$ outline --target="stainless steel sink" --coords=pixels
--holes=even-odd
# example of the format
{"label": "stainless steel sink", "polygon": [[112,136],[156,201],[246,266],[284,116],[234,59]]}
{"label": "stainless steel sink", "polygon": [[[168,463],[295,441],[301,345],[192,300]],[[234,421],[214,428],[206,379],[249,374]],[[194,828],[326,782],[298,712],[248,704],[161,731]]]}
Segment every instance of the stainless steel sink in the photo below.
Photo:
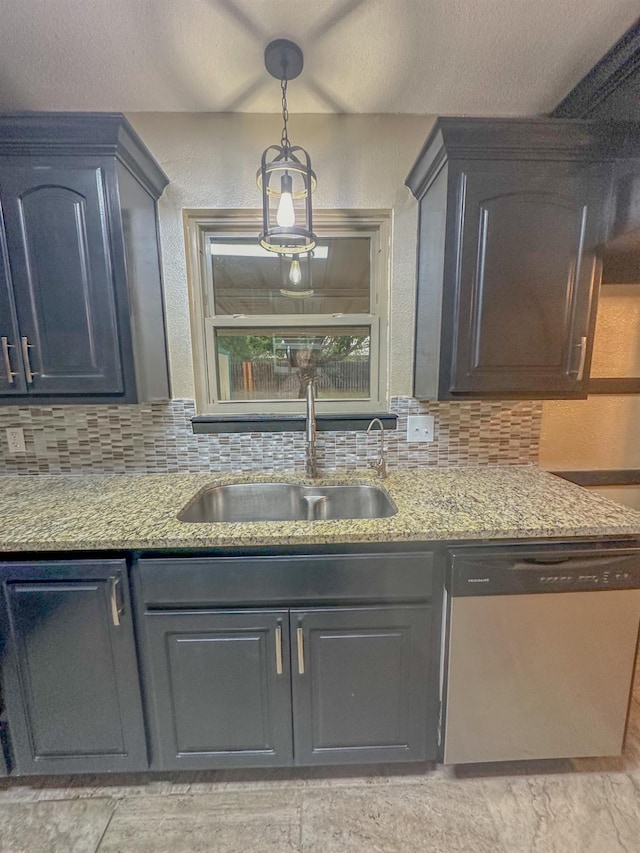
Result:
{"label": "stainless steel sink", "polygon": [[304,497],[312,511],[309,516],[310,520],[323,519],[347,519],[388,517],[397,514],[397,509],[386,492],[379,487],[366,485],[351,485],[347,486],[305,487]]}
{"label": "stainless steel sink", "polygon": [[385,491],[379,487],[366,485],[307,486],[283,483],[238,483],[216,486],[205,490],[178,514],[179,521],[197,523],[230,522],[348,519],[389,517],[397,513],[397,509]]}

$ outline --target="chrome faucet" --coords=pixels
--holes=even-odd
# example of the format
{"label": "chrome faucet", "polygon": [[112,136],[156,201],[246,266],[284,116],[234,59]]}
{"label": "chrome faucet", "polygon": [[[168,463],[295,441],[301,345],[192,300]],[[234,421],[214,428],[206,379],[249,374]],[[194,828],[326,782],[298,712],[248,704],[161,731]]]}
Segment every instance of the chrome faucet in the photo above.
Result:
{"label": "chrome faucet", "polygon": [[305,430],[306,448],[306,473],[308,477],[314,478],[318,476],[318,472],[316,450],[316,439],[317,429],[315,407],[315,398],[314,379],[308,379],[306,386],[306,426]]}
{"label": "chrome faucet", "polygon": [[384,440],[384,427],[382,421],[377,417],[372,419],[367,428],[367,436],[376,423],[379,427],[379,433],[378,456],[376,460],[369,462],[369,467],[373,468],[380,476],[382,478],[386,478],[387,474],[385,453]]}

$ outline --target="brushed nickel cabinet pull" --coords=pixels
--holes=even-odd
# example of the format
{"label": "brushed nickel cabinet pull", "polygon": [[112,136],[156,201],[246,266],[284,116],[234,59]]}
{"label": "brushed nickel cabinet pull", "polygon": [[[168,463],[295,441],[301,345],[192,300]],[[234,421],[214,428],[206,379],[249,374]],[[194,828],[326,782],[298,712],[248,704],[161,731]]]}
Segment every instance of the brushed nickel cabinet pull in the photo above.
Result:
{"label": "brushed nickel cabinet pull", "polygon": [[580,360],[578,369],[577,380],[582,381],[584,375],[584,371],[587,351],[587,336],[582,336],[580,340]]}
{"label": "brushed nickel cabinet pull", "polygon": [[296,632],[297,640],[297,647],[298,669],[299,674],[302,675],[305,673],[304,650],[304,630],[302,627],[298,627]]}
{"label": "brushed nickel cabinet pull", "polygon": [[281,625],[277,625],[275,633],[276,651],[276,672],[278,676],[283,674],[282,640],[282,629]]}
{"label": "brushed nickel cabinet pull", "polygon": [[12,371],[9,350],[14,345],[9,345],[7,336],[2,336],[1,340],[2,354],[5,370],[7,382],[12,385],[15,384],[14,376],[17,374]]}
{"label": "brushed nickel cabinet pull", "polygon": [[124,607],[119,602],[119,592],[120,576],[112,576],[110,579],[110,602],[112,622],[114,626],[119,627],[121,623],[121,617],[124,612]]}
{"label": "brushed nickel cabinet pull", "polygon": [[33,384],[33,377],[37,375],[37,372],[32,372],[30,362],[29,349],[34,347],[28,343],[28,339],[25,335],[21,337],[22,351],[27,384]]}
{"label": "brushed nickel cabinet pull", "polygon": [[574,345],[574,348],[580,350],[578,367],[569,371],[570,374],[575,374],[578,381],[582,381],[584,373],[587,349],[587,336],[581,336],[579,343]]}

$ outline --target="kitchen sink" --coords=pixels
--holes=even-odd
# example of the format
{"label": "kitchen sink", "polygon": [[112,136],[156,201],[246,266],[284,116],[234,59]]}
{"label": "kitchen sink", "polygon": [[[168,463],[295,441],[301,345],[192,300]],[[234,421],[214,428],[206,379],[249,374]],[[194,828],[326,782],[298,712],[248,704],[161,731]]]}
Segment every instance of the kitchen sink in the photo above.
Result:
{"label": "kitchen sink", "polygon": [[208,488],[178,513],[179,521],[195,523],[273,521],[381,518],[396,515],[397,509],[385,490],[375,486],[361,485],[307,486],[283,483],[235,483]]}

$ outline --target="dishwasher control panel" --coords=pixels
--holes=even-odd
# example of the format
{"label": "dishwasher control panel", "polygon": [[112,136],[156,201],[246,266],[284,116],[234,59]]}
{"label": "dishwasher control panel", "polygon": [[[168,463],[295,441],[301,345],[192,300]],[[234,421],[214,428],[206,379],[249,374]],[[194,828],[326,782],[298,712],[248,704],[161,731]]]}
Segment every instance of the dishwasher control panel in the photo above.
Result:
{"label": "dishwasher control panel", "polygon": [[593,550],[541,548],[534,550],[504,547],[505,548],[463,549],[450,552],[448,584],[450,593],[455,596],[464,596],[550,592],[640,588],[640,548],[613,548]]}

